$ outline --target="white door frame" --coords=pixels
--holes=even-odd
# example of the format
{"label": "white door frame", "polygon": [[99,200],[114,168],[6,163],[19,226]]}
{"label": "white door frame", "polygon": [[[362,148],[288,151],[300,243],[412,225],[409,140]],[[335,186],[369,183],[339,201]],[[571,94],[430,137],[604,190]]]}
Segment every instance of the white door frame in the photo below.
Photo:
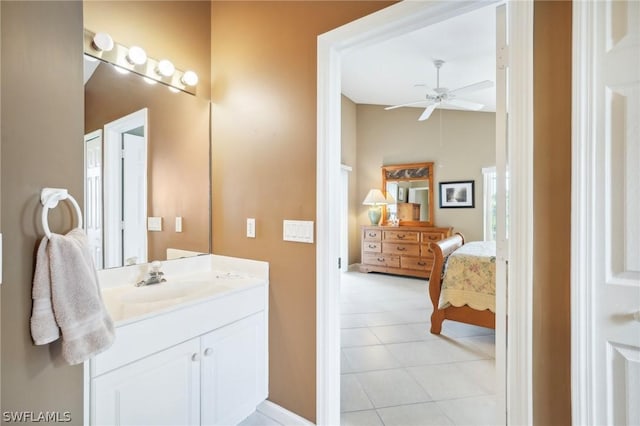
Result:
{"label": "white door frame", "polygon": [[[316,419],[318,425],[338,425],[340,421],[339,403],[340,387],[340,346],[339,327],[340,274],[337,266],[340,249],[339,233],[340,227],[339,211],[334,207],[340,205],[339,192],[334,189],[340,186],[341,55],[353,48],[359,48],[486,6],[491,2],[477,0],[468,2],[445,1],[439,2],[404,1],[326,33],[318,37],[317,112],[317,229],[316,274],[317,304]],[[508,139],[519,142],[511,145],[508,159],[511,170],[510,216],[509,231],[510,240],[508,276],[511,284],[507,302],[509,315],[507,362],[506,394],[501,399],[507,410],[507,424],[532,424],[532,321],[533,161],[533,1],[508,1],[507,23],[510,29],[510,44],[507,63],[511,69],[508,94],[508,103],[510,107]]]}
{"label": "white door frame", "polygon": [[[104,158],[103,162],[104,172],[103,176],[104,200],[103,206],[104,244],[104,268],[122,266],[122,225],[121,220],[122,198],[122,174],[121,167],[122,151],[121,134],[144,125],[145,133],[145,151],[148,151],[148,109],[144,108],[106,124],[104,128],[104,147],[103,152]],[[145,217],[146,215],[146,202],[145,204]],[[145,199],[147,198],[145,189]],[[147,187],[145,179],[145,188]]]}

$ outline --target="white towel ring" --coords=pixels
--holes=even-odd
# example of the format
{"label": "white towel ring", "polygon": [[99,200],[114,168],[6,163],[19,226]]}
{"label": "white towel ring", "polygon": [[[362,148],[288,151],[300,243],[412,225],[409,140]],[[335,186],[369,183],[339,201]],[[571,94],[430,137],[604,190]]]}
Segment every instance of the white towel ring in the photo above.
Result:
{"label": "white towel ring", "polygon": [[82,213],[78,204],[74,198],[68,193],[67,189],[57,188],[43,188],[41,192],[41,202],[43,206],[42,215],[42,223],[45,234],[47,238],[51,238],[51,232],[48,223],[48,210],[57,206],[59,201],[66,200],[70,201],[76,212],[77,221],[78,223],[77,228],[82,228],[83,224]]}

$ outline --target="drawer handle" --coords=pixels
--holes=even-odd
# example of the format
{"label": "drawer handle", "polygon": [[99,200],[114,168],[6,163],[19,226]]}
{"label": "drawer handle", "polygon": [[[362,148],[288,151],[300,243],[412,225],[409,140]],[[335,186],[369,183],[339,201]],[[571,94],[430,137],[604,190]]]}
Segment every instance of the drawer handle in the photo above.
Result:
{"label": "drawer handle", "polygon": [[420,261],[416,263],[420,266],[425,266],[426,264],[426,262]]}
{"label": "drawer handle", "polygon": [[435,241],[435,240],[439,240],[439,237],[437,236],[433,236],[431,235],[427,237],[430,238],[428,239]]}
{"label": "drawer handle", "polygon": [[385,258],[379,258],[378,256],[377,260],[380,262],[384,262],[385,260]]}
{"label": "drawer handle", "polygon": [[377,233],[368,233],[368,236],[371,237],[377,237]]}
{"label": "drawer handle", "polygon": [[373,248],[371,249],[378,247],[376,245],[370,244],[369,243],[368,248]]}
{"label": "drawer handle", "polygon": [[405,235],[403,234],[398,234],[397,237],[399,239],[404,239],[405,237]]}
{"label": "drawer handle", "polygon": [[212,355],[213,353],[213,348],[209,347],[205,349],[204,353],[205,357],[206,355],[207,357]]}
{"label": "drawer handle", "polygon": [[396,249],[399,251],[404,251],[407,249],[404,247],[397,246]]}

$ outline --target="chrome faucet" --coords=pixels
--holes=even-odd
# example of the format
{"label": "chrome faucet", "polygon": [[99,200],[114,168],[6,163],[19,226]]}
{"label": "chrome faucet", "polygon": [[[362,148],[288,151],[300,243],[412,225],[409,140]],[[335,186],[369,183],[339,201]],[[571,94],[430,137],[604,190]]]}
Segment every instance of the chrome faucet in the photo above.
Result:
{"label": "chrome faucet", "polygon": [[143,286],[162,283],[167,280],[163,277],[164,273],[160,269],[163,264],[159,261],[153,261],[151,264],[151,268],[146,279],[144,279],[135,284],[137,286]]}

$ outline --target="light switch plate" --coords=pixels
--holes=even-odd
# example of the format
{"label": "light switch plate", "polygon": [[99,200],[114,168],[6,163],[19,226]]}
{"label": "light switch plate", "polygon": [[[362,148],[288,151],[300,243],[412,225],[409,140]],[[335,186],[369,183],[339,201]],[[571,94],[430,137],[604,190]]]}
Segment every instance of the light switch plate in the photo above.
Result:
{"label": "light switch plate", "polygon": [[175,220],[175,232],[179,233],[182,232],[182,217],[176,217]]}
{"label": "light switch plate", "polygon": [[247,218],[246,229],[246,236],[249,238],[255,238],[256,236],[256,227],[255,218]]}
{"label": "light switch plate", "polygon": [[148,217],[148,221],[147,226],[148,231],[162,231],[162,217]]}
{"label": "light switch plate", "polygon": [[288,241],[306,243],[314,243],[314,221],[287,220],[283,220],[283,240]]}

